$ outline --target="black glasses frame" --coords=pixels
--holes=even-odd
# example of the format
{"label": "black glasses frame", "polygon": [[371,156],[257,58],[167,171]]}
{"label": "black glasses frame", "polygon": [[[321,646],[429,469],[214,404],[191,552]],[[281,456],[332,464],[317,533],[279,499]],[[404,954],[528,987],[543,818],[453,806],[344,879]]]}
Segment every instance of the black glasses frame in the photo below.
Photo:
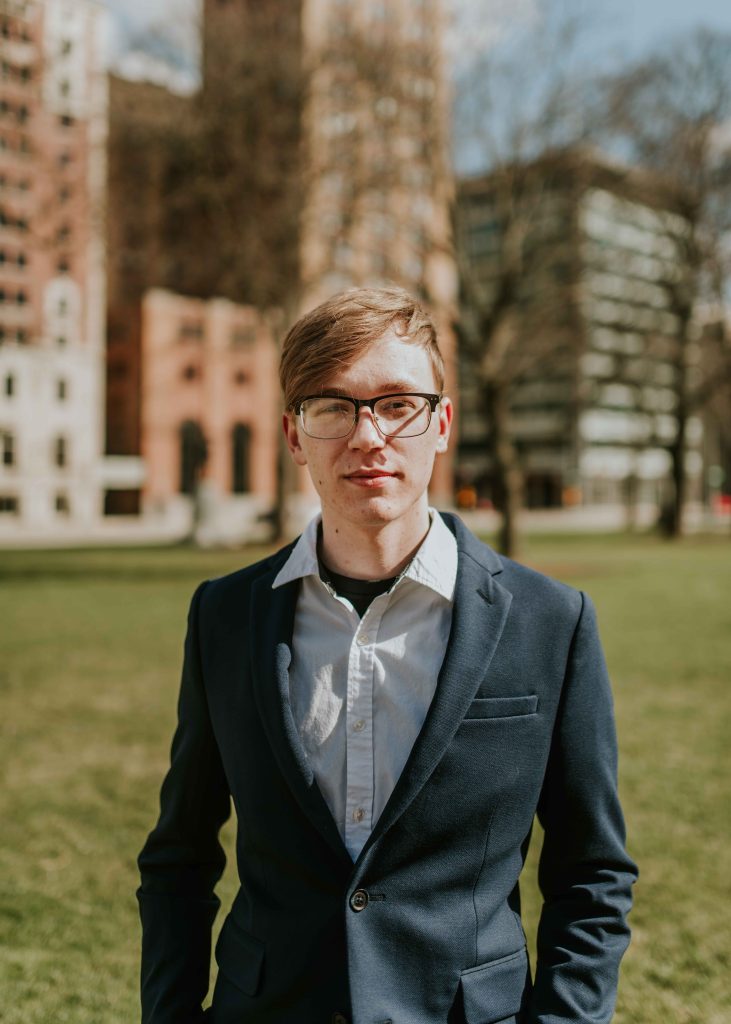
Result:
{"label": "black glasses frame", "polygon": [[417,434],[405,435],[405,438],[420,436],[428,430],[431,422],[431,418],[442,398],[442,394],[407,392],[389,393],[368,399],[357,399],[342,394],[324,393],[306,396],[298,400],[294,405],[294,412],[300,419],[303,428],[307,434],[304,424],[304,418],[302,414],[302,406],[306,401],[331,398],[349,402],[353,407],[353,421],[347,433],[330,438],[315,438],[323,440],[333,440],[348,436],[357,423],[360,409],[364,407],[369,408],[378,429],[384,436],[398,436],[398,432],[390,434],[383,430],[378,421],[375,410],[375,403],[387,398],[416,397],[424,399],[429,403],[429,419],[424,429]]}

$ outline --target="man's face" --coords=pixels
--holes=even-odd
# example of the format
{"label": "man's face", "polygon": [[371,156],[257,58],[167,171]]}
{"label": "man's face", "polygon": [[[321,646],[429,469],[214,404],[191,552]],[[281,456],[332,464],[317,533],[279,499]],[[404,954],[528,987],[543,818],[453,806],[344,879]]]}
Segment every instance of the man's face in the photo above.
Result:
{"label": "man's face", "polygon": [[[337,527],[338,521],[359,526],[379,526],[402,517],[417,517],[426,507],[426,493],[436,453],[446,451],[452,416],[452,404],[445,397],[437,408],[425,433],[414,437],[388,437],[380,433],[369,409],[360,409],[357,424],[348,436],[336,439],[319,439],[308,436],[293,413],[284,414],[284,431],[294,462],[307,466],[321,500],[325,524]],[[425,349],[402,339],[389,330],[381,339],[370,346],[360,358],[321,384],[320,392],[339,391],[350,397],[364,399],[399,392],[437,393],[438,389],[429,357]]]}

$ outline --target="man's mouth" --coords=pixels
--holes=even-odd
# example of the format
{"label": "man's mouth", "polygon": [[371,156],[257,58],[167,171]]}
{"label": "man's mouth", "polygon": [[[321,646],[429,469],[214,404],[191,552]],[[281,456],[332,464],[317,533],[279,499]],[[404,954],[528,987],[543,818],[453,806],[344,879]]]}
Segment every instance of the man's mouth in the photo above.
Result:
{"label": "man's mouth", "polygon": [[351,482],[363,486],[370,486],[374,487],[384,483],[388,480],[395,478],[396,474],[392,472],[380,469],[362,469],[346,475],[346,479]]}

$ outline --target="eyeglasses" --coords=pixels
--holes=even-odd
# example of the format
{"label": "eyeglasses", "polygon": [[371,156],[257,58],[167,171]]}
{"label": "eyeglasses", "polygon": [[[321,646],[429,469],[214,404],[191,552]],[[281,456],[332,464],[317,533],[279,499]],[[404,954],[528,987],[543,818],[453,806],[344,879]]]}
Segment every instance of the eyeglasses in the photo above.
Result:
{"label": "eyeglasses", "polygon": [[369,399],[357,399],[339,395],[318,395],[304,398],[295,403],[294,410],[300,421],[303,429],[308,436],[319,439],[336,439],[348,436],[356,425],[361,407],[370,408],[376,426],[383,435],[391,437],[413,437],[425,433],[429,427],[432,415],[442,398],[441,394],[400,393],[380,396]]}

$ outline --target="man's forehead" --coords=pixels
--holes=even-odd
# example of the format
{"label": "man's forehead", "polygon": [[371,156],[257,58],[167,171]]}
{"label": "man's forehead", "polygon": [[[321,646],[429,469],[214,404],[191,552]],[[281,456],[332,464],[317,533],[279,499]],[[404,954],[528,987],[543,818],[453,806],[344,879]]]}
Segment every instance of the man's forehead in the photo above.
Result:
{"label": "man's forehead", "polygon": [[361,354],[347,365],[343,365],[334,373],[321,382],[321,391],[350,393],[356,388],[367,387],[374,395],[407,391],[432,391],[435,385],[433,368],[426,350],[421,346],[388,332],[384,337],[373,343]]}

